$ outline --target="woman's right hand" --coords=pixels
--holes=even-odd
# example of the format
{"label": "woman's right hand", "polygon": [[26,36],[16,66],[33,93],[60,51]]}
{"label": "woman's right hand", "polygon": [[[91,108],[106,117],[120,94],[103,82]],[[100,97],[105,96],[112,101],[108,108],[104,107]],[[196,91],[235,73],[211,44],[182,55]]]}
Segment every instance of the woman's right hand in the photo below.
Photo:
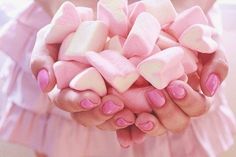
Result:
{"label": "woman's right hand", "polygon": [[[97,93],[90,91],[81,91],[83,92],[76,91],[70,88],[60,90],[56,90],[51,98],[51,100],[55,105],[63,110],[71,113],[73,119],[74,119],[79,123],[85,126],[97,126],[101,129],[106,130],[114,130],[126,127],[134,123],[135,117],[133,113],[129,109],[124,109],[124,105],[122,101],[117,97],[113,95],[107,95],[101,98]],[[60,44],[45,44],[45,34],[47,31],[48,27],[46,26],[39,31],[37,35],[36,42],[32,54],[30,66],[32,71],[38,82],[39,86],[44,93],[48,93],[53,90],[56,84],[56,79],[54,74],[53,65],[57,60]]]}

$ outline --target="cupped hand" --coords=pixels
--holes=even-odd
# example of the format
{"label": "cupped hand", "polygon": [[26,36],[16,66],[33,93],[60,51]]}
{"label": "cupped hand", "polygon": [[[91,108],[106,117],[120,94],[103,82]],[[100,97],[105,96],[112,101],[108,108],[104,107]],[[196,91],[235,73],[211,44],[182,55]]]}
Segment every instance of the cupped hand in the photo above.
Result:
{"label": "cupped hand", "polygon": [[48,93],[50,92],[50,97],[52,102],[58,107],[63,110],[71,113],[73,119],[74,119],[79,123],[85,126],[96,126],[101,129],[106,130],[114,130],[126,127],[134,123],[135,119],[134,114],[130,110],[124,109],[124,105],[122,101],[117,97],[113,95],[107,95],[101,98],[97,93],[90,91],[76,91],[70,88],[60,89],[56,89],[56,79],[53,68],[53,65],[57,60],[60,44],[45,44],[45,35],[47,31],[48,27],[47,25],[38,32],[35,45],[33,51],[31,59],[31,69],[38,82],[39,86],[43,92]]}

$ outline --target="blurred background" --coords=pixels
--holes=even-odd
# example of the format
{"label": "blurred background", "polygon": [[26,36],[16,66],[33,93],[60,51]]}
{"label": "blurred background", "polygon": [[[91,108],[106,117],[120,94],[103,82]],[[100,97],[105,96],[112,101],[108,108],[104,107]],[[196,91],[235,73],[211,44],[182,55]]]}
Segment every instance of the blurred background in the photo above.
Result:
{"label": "blurred background", "polygon": [[[236,116],[236,87],[235,83],[236,79],[236,27],[236,0],[218,0],[219,5],[222,16],[223,28],[223,41],[227,51],[227,56],[230,66],[230,71],[227,79],[226,80],[226,84],[225,91],[230,105]],[[24,6],[29,0],[0,0],[0,28],[5,23],[15,16]],[[15,145],[0,141],[0,157],[35,157],[32,151],[22,146]],[[236,157],[236,143],[230,150],[220,155],[220,157]],[[0,52],[0,63],[4,62],[4,56]],[[5,101],[2,100],[0,95],[0,101]],[[2,83],[0,79],[0,87]]]}

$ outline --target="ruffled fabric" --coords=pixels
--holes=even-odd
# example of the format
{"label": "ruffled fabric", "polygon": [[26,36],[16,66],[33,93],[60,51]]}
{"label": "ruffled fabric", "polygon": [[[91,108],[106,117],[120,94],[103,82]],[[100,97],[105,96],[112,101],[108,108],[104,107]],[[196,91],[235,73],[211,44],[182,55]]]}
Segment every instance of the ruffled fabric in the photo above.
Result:
{"label": "ruffled fabric", "polygon": [[0,49],[1,53],[5,53],[8,57],[1,66],[0,71],[0,77],[2,81],[4,81],[0,89],[0,93],[8,99],[15,103],[23,108],[36,112],[40,113],[44,113],[48,111],[51,107],[50,102],[47,96],[41,92],[29,67],[30,59],[32,51],[35,41],[38,30],[50,22],[50,18],[40,6],[36,3],[30,3],[26,8],[17,18],[6,25],[0,34]]}

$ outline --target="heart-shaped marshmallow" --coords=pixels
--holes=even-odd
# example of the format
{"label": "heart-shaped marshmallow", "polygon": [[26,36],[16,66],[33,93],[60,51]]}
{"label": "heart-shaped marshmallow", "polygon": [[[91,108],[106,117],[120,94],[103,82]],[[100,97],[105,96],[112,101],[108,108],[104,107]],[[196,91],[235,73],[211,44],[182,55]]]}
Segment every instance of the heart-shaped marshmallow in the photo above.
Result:
{"label": "heart-shaped marshmallow", "polygon": [[161,25],[162,26],[166,24],[168,24],[172,22],[176,18],[177,14],[177,13],[173,5],[170,0],[142,0],[142,1],[145,5],[146,11],[150,13],[154,16],[155,16],[157,20],[158,20]]}
{"label": "heart-shaped marshmallow", "polygon": [[106,50],[100,53],[92,52],[85,53],[87,58],[89,63],[98,70],[107,82],[113,87],[120,92],[124,92],[136,81],[139,76],[139,75],[135,67],[132,63],[130,63],[128,59],[118,53],[118,52],[110,50]]}
{"label": "heart-shaped marshmallow", "polygon": [[198,63],[197,53],[195,52],[190,50],[190,49],[182,47],[184,51],[184,56],[182,60],[182,63],[186,74],[189,74],[197,71],[198,67],[197,63]]}
{"label": "heart-shaped marshmallow", "polygon": [[125,40],[126,39],[120,36],[115,36],[111,38],[106,44],[105,49],[113,50],[121,53],[122,55],[123,53],[123,47]]}
{"label": "heart-shaped marshmallow", "polygon": [[216,31],[212,27],[205,25],[200,24],[196,24],[191,26],[183,32],[179,39],[180,44],[188,48],[201,53],[207,53],[207,54],[215,52],[217,50],[218,46],[217,42],[213,39],[213,35],[214,36]]}
{"label": "heart-shaped marshmallow", "polygon": [[178,41],[173,37],[167,33],[163,31],[161,31],[158,39],[157,44],[160,48],[160,49],[164,50],[163,49],[171,48],[169,47],[174,47],[179,45]]}
{"label": "heart-shaped marshmallow", "polygon": [[126,37],[127,36],[129,23],[128,16],[128,1],[126,0],[101,0],[98,2],[97,9],[97,19],[103,21],[107,25],[109,29],[109,33],[111,37],[115,35],[120,35],[118,36]]}
{"label": "heart-shaped marshmallow", "polygon": [[189,27],[195,24],[201,24],[208,25],[208,21],[207,18],[204,13],[202,9],[198,6],[194,6],[194,7],[187,9],[179,14],[176,18],[174,22],[168,27],[167,28],[167,32],[174,36],[176,39],[180,39],[179,38],[184,31]]}
{"label": "heart-shaped marshmallow", "polygon": [[155,45],[157,39],[160,32],[161,28],[159,23],[154,16],[148,13],[141,13],[137,18],[125,42],[123,47],[124,55],[125,57],[130,58],[136,56],[145,56],[149,55],[152,51]]}
{"label": "heart-shaped marshmallow", "polygon": [[53,66],[54,70],[55,78],[56,76],[57,86],[60,90],[61,89],[68,87],[70,82],[74,77],[75,76],[82,71],[88,67],[87,65],[76,62],[70,61],[57,61]]}
{"label": "heart-shaped marshmallow", "polygon": [[146,8],[145,9],[145,5],[142,1],[138,1],[138,2],[133,3],[128,6],[128,13],[130,24],[133,25],[136,19],[140,13],[144,12]]}
{"label": "heart-shaped marshmallow", "polygon": [[84,21],[86,22],[81,23],[79,27],[75,33],[67,49],[64,54],[63,59],[68,60],[73,60],[81,62],[86,63],[86,60],[84,56],[86,52],[91,51],[99,52],[103,50],[107,38],[108,30],[107,26],[102,22],[100,21]]}
{"label": "heart-shaped marshmallow", "polygon": [[183,66],[181,62],[184,55],[184,50],[180,47],[173,47],[164,50],[147,58],[140,63],[137,68],[140,74],[149,82],[155,87],[158,89],[162,89],[166,87],[169,83],[171,81],[177,79],[183,75],[184,74],[184,70]]}
{"label": "heart-shaped marshmallow", "polygon": [[88,20],[92,20],[94,16],[93,10],[91,8],[81,7],[74,7],[76,6],[72,3],[67,1],[68,2],[63,3],[54,16],[50,24],[49,25],[50,28],[46,34],[46,38],[45,39],[46,43],[53,44],[61,43],[69,34],[75,31],[82,21]]}
{"label": "heart-shaped marshmallow", "polygon": [[89,67],[91,68],[85,69],[85,70],[81,72],[73,78],[69,85],[70,87],[71,88],[79,91],[90,90],[94,91],[95,92],[100,96],[104,96],[108,93],[107,92],[106,86],[104,80],[100,74],[94,67]]}

